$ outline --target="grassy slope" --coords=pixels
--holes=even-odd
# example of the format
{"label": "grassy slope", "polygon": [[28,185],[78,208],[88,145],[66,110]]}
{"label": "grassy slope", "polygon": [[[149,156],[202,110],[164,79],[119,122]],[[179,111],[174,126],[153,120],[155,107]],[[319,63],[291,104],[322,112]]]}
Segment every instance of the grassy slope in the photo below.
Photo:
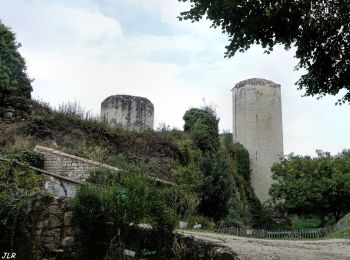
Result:
{"label": "grassy slope", "polygon": [[[335,238],[350,239],[350,225],[348,225],[333,233],[329,234],[326,238]],[[350,219],[350,213],[346,215],[341,219]]]}
{"label": "grassy slope", "polygon": [[182,152],[180,151],[177,143],[179,139],[183,138],[183,134],[179,130],[180,138],[174,137],[174,133],[170,133],[151,131],[141,133],[126,131],[122,129],[113,129],[104,124],[92,119],[86,119],[84,112],[74,107],[58,112],[53,110],[45,104],[34,101],[29,101],[28,109],[24,115],[23,113],[21,118],[18,117],[11,121],[4,121],[0,119],[0,155],[10,154],[25,149],[33,149],[38,144],[58,149],[75,155],[110,164],[115,166],[119,166],[124,163],[129,163],[138,165],[158,177],[165,179],[171,179],[170,173],[172,169],[177,167],[182,161]]}

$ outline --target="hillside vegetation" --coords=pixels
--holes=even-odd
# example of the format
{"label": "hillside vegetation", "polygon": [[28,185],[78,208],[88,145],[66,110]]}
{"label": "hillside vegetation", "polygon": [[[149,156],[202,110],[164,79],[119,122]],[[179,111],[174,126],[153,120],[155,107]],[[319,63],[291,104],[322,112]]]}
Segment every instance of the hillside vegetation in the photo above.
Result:
{"label": "hillside vegetation", "polygon": [[[164,126],[156,131],[148,131],[141,133],[127,131],[117,128],[112,128],[92,118],[80,108],[77,103],[70,103],[63,105],[57,110],[53,110],[46,104],[28,99],[28,110],[10,120],[3,120],[1,124],[0,152],[4,157],[25,150],[32,150],[35,145],[44,145],[80,156],[122,168],[138,168],[145,174],[176,182],[185,191],[192,192],[202,184],[201,175],[208,167],[202,164],[213,157],[199,148],[195,138],[196,133],[168,128]],[[235,209],[224,206],[229,210],[223,215],[232,216],[231,221],[243,225],[256,223],[258,217],[260,205],[255,196],[250,185],[249,161],[247,152],[240,144],[233,144],[230,134],[222,135],[220,139],[216,129],[217,140],[216,157],[225,162],[224,167],[227,172],[225,183],[230,183],[232,187],[225,203],[230,203]],[[204,112],[214,117],[213,112]],[[210,157],[203,161],[205,156]]]}

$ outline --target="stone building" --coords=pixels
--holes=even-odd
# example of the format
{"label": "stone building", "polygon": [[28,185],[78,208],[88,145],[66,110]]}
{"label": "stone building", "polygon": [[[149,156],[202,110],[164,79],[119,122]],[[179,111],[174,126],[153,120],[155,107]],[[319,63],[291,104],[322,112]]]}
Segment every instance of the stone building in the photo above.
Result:
{"label": "stone building", "polygon": [[153,129],[154,121],[154,107],[152,103],[147,98],[127,95],[113,95],[105,99],[101,104],[101,120],[108,123],[110,126],[115,127],[119,126],[125,129],[129,130],[142,131],[148,129]]}
{"label": "stone building", "polygon": [[271,172],[271,168],[274,163],[278,162],[283,155],[283,135],[282,122],[281,99],[281,92],[280,85],[265,79],[253,78],[237,83],[232,90],[233,104],[233,139],[241,144],[248,150],[251,164],[251,180],[256,196],[263,202],[269,198],[268,192],[272,183]]}

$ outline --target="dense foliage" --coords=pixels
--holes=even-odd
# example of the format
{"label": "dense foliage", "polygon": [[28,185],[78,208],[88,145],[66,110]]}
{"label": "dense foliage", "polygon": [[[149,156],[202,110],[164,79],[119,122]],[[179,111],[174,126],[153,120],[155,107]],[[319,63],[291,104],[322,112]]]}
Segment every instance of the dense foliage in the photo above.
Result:
{"label": "dense foliage", "polygon": [[226,162],[217,154],[205,153],[200,161],[199,168],[203,176],[201,188],[201,196],[200,211],[205,215],[212,218],[217,221],[227,216],[228,212],[228,203],[232,190],[233,184],[229,176],[228,168]]}
{"label": "dense foliage", "polygon": [[31,258],[34,244],[33,238],[35,234],[35,229],[31,224],[35,215],[36,214],[42,212],[42,205],[50,198],[39,191],[43,184],[43,177],[25,166],[20,166],[13,162],[4,162],[0,161],[0,252],[17,252],[16,259],[26,259]]}
{"label": "dense foliage", "polygon": [[219,120],[216,116],[214,111],[209,108],[197,109],[199,108],[192,108],[184,114],[183,118],[185,122],[184,127],[184,132],[188,132],[193,140],[195,145],[203,152],[214,152],[218,150],[219,146],[219,137],[218,124]]}
{"label": "dense foliage", "polygon": [[273,202],[279,210],[290,214],[309,215],[319,216],[321,220],[325,220],[326,217],[331,216],[337,221],[350,210],[350,150],[345,150],[336,156],[330,156],[329,154],[325,154],[316,158],[311,158],[307,156],[298,156],[290,155],[279,164],[275,164],[272,169],[273,173],[273,178],[276,182],[272,186],[270,192]]}
{"label": "dense foliage", "polygon": [[1,106],[8,105],[13,105],[21,101],[21,100],[30,98],[30,94],[32,90],[31,81],[28,77],[26,73],[26,69],[25,62],[23,58],[18,51],[18,49],[21,45],[16,42],[15,35],[10,29],[3,24],[0,19],[0,102]]}
{"label": "dense foliage", "polygon": [[264,225],[264,210],[261,205],[254,192],[250,182],[250,164],[248,151],[240,144],[233,142],[233,138],[231,133],[225,133],[221,135],[221,153],[228,167],[230,181],[232,184],[232,190],[228,204],[228,213],[224,221],[225,225],[245,227],[243,226],[259,226]]}
{"label": "dense foliage", "polygon": [[185,123],[184,128],[185,133],[188,133],[193,143],[192,148],[188,142],[181,142],[181,150],[186,156],[185,164],[176,170],[173,175],[179,186],[192,196],[187,198],[192,201],[190,208],[196,208],[191,212],[203,215],[213,220],[217,223],[239,226],[254,225],[258,225],[260,222],[259,218],[261,209],[261,205],[256,197],[250,184],[250,176],[249,155],[246,149],[241,145],[233,142],[232,133],[223,134],[220,138],[218,130],[218,119],[214,110],[208,106],[201,109],[193,108],[187,111],[184,116]]}
{"label": "dense foliage", "polygon": [[223,33],[228,34],[229,40],[226,56],[231,57],[238,51],[243,52],[249,49],[254,44],[260,44],[269,53],[276,44],[283,44],[287,50],[292,47],[296,47],[296,56],[299,60],[298,69],[303,68],[308,71],[297,83],[300,89],[305,89],[308,96],[322,96],[327,94],[336,95],[342,88],[347,91],[340,102],[350,102],[350,6],[348,0],[332,1],[306,0],[302,1],[295,0],[289,1],[276,0],[272,1],[203,0],[178,0],[182,2],[191,2],[190,10],[180,13],[180,20],[198,21],[204,17],[210,20],[214,28],[221,27]]}
{"label": "dense foliage", "polygon": [[44,156],[40,153],[34,151],[28,150],[23,150],[9,156],[9,158],[17,161],[20,162],[29,164],[31,166],[41,169],[44,167],[45,160]]}
{"label": "dense foliage", "polygon": [[184,132],[189,134],[194,144],[201,152],[201,157],[197,162],[200,175],[199,193],[200,199],[199,209],[202,214],[217,221],[225,217],[228,212],[228,201],[230,196],[232,184],[230,180],[227,165],[219,153],[220,143],[218,127],[219,120],[216,116],[215,111],[208,107],[200,108],[192,108],[186,112],[183,118],[185,122],[184,128]]}
{"label": "dense foliage", "polygon": [[[175,226],[175,215],[172,209],[166,205],[166,201],[162,192],[152,185],[146,177],[141,173],[128,170],[122,170],[117,173],[111,171],[101,170],[97,170],[96,174],[92,173],[92,176],[100,176],[91,178],[87,180],[95,186],[86,186],[81,188],[74,199],[74,213],[80,232],[80,240],[82,244],[82,248],[80,256],[83,259],[100,259],[105,255],[111,240],[123,242],[136,225],[140,223],[147,223],[151,224],[155,233],[158,238],[170,236]],[[162,247],[167,240],[160,239],[156,247],[158,258],[162,253]],[[111,178],[112,182],[106,182],[107,178]]]}

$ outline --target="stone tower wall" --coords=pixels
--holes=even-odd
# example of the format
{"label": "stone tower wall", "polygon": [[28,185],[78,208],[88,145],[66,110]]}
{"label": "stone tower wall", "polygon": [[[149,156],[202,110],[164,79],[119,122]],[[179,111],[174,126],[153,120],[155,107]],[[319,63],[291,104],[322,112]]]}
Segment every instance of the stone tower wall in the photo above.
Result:
{"label": "stone tower wall", "polygon": [[283,156],[283,135],[282,122],[281,99],[281,94],[280,85],[274,83],[274,82],[263,79],[249,79],[238,83],[232,90],[233,96],[233,139],[241,144],[248,150],[251,164],[251,177],[252,185],[257,196],[262,201],[266,201],[269,197],[268,192],[272,183],[271,172],[271,168],[274,163],[278,162],[280,157]]}
{"label": "stone tower wall", "polygon": [[148,99],[141,97],[132,96],[124,95],[115,95],[107,98],[102,102],[101,107],[101,120],[107,122],[110,126],[115,127],[119,126],[125,129],[130,130],[142,131],[148,129],[153,129],[154,121],[154,108],[152,103]]}

